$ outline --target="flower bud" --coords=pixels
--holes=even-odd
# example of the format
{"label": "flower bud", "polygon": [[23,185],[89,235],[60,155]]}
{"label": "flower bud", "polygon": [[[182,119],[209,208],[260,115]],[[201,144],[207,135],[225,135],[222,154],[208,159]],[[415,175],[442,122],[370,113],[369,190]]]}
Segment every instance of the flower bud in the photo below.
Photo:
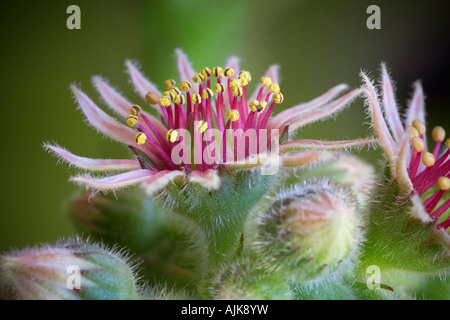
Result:
{"label": "flower bud", "polygon": [[277,276],[275,272],[270,272],[260,267],[256,266],[256,262],[252,262],[248,259],[242,259],[231,264],[226,267],[216,275],[211,286],[212,290],[212,298],[219,300],[281,300],[292,299],[292,294],[288,285],[284,280]]}
{"label": "flower bud", "polygon": [[144,197],[142,192],[138,190],[133,190],[133,192],[121,191],[117,192],[116,195],[108,195],[98,194],[93,196],[91,191],[86,192],[75,201],[69,209],[71,217],[78,231],[84,233],[92,235],[96,239],[100,239],[108,244],[113,245],[119,243],[136,253],[143,252],[152,246],[158,236],[164,222],[163,212],[162,209],[156,202]]}
{"label": "flower bud", "polygon": [[53,245],[48,245],[13,252],[0,256],[0,299],[15,299],[34,300],[84,299],[88,300],[105,299],[135,299],[139,297],[141,290],[137,285],[134,271],[127,258],[121,251],[107,249],[101,245],[89,243],[78,238],[59,242]]}
{"label": "flower bud", "polygon": [[355,253],[359,243],[358,216],[356,202],[347,191],[330,182],[322,181],[293,186],[289,189],[282,191],[273,199],[273,203],[266,212],[260,215],[260,223],[257,233],[256,249],[264,255],[268,268],[279,271],[286,278],[295,282],[309,280],[326,275],[337,269]]}

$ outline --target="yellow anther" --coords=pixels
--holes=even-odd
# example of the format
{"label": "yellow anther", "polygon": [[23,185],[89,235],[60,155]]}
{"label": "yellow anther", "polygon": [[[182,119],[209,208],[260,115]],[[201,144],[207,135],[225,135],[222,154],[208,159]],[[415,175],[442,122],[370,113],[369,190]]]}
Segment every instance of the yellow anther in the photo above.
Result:
{"label": "yellow anther", "polygon": [[431,167],[432,166],[435,164],[435,158],[433,154],[429,152],[425,152],[423,153],[422,154],[422,160],[423,164],[427,167]]}
{"label": "yellow anther", "polygon": [[200,120],[200,122],[199,120],[196,127],[196,131],[200,131],[198,132],[203,133],[207,130],[208,127],[208,123],[204,121]]}
{"label": "yellow anther", "polygon": [[236,87],[232,87],[232,94],[235,96],[242,96],[243,94],[243,88],[240,86],[234,86]]}
{"label": "yellow anther", "polygon": [[262,78],[261,76],[260,83],[268,87],[272,84],[272,79],[270,77],[264,76]]}
{"label": "yellow anther", "polygon": [[417,137],[421,136],[420,135],[419,132],[415,128],[411,126],[407,126],[406,129],[406,130],[410,132],[411,136],[411,139]]}
{"label": "yellow anther", "polygon": [[227,111],[227,118],[233,122],[238,120],[240,115],[238,111],[234,109]]}
{"label": "yellow anther", "polygon": [[248,81],[247,79],[243,77],[239,77],[239,83],[241,86],[245,86],[248,85]]}
{"label": "yellow anther", "polygon": [[175,96],[172,92],[168,91],[166,91],[162,93],[162,96],[168,98],[169,100],[173,100],[175,97]]}
{"label": "yellow anther", "polygon": [[173,88],[169,91],[175,96],[177,95],[181,95],[181,93],[180,89],[179,89],[176,87]]}
{"label": "yellow anther", "polygon": [[252,111],[255,112],[257,111],[257,106],[259,106],[259,101],[257,100],[253,100],[255,101],[250,102],[249,106]]}
{"label": "yellow anther", "polygon": [[171,104],[171,100],[168,96],[164,96],[159,100],[159,104],[162,106],[169,107]]}
{"label": "yellow anther", "polygon": [[213,75],[217,78],[222,78],[224,75],[224,70],[220,67],[214,67],[213,70]]}
{"label": "yellow anther", "polygon": [[173,100],[176,105],[179,105],[181,102],[182,97],[181,99],[182,96],[181,95],[177,95],[174,100]]}
{"label": "yellow anther", "polygon": [[450,148],[450,138],[448,138],[445,143],[446,147],[449,148]]}
{"label": "yellow anther", "polygon": [[137,116],[139,115],[141,111],[141,107],[138,105],[134,105],[130,108],[130,112],[133,116]]}
{"label": "yellow anther", "polygon": [[194,75],[192,79],[195,83],[199,83],[203,81],[204,79],[204,77],[199,73],[198,73]]}
{"label": "yellow anther", "polygon": [[145,133],[141,132],[139,133],[135,136],[135,142],[139,145],[141,145],[145,143],[147,139],[147,137]]}
{"label": "yellow anther", "polygon": [[436,126],[433,130],[432,132],[432,136],[434,140],[434,141],[439,142],[437,141],[441,142],[445,139],[445,135],[446,135],[445,129],[440,126]]}
{"label": "yellow anther", "polygon": [[249,71],[242,70],[241,72],[240,70],[239,77],[244,78],[248,81],[246,82],[250,82],[252,78],[251,79],[251,75]]}
{"label": "yellow anther", "polygon": [[160,99],[161,98],[159,94],[155,92],[147,92],[145,97],[147,101],[151,104],[158,104],[158,103]]}
{"label": "yellow anther", "polygon": [[257,111],[260,113],[262,113],[265,109],[267,105],[267,102],[265,101],[260,101],[259,106],[257,106]]}
{"label": "yellow anther", "polygon": [[212,73],[211,69],[210,69],[207,67],[205,67],[205,68],[201,70],[201,74],[204,78],[205,79],[209,78],[210,77]]}
{"label": "yellow anther", "polygon": [[232,88],[238,86],[240,86],[240,81],[237,79],[232,79],[229,83],[229,87]]}
{"label": "yellow anther", "polygon": [[165,81],[164,84],[165,89],[168,90],[175,86],[175,80],[171,79],[169,79]]}
{"label": "yellow anther", "polygon": [[412,126],[418,131],[420,135],[424,134],[426,130],[426,128],[425,124],[421,121],[417,119],[416,119],[412,122]]}
{"label": "yellow anther", "polygon": [[221,93],[225,91],[225,85],[221,83],[217,83],[215,86],[214,90],[216,91],[214,92]]}
{"label": "yellow anther", "polygon": [[131,127],[135,126],[135,125],[137,122],[137,116],[133,115],[129,115],[129,117],[128,115],[126,119],[127,121],[127,125]]}
{"label": "yellow anther", "polygon": [[424,142],[421,138],[417,137],[414,137],[412,140],[412,145],[416,152],[421,152],[423,151],[425,147],[425,143]]}
{"label": "yellow anther", "polygon": [[227,67],[226,69],[225,67],[224,74],[225,76],[230,77],[234,76],[235,72],[233,68],[229,67]]}
{"label": "yellow anther", "polygon": [[186,81],[184,81],[180,84],[180,88],[184,91],[188,91],[192,88],[192,84],[188,81],[184,80]]}
{"label": "yellow anther", "polygon": [[445,191],[450,189],[450,178],[443,176],[438,179],[438,185],[440,189]]}
{"label": "yellow anther", "polygon": [[166,134],[166,140],[172,142],[172,143],[176,141],[177,141],[178,137],[178,131],[176,130],[170,129]]}
{"label": "yellow anther", "polygon": [[284,97],[282,93],[280,92],[273,94],[273,99],[276,104],[280,104],[284,101]]}
{"label": "yellow anther", "polygon": [[280,89],[279,85],[275,83],[271,83],[269,86],[269,90],[273,92],[274,94],[279,92],[280,90]]}
{"label": "yellow anther", "polygon": [[193,94],[191,100],[191,101],[193,104],[197,104],[201,103],[202,99],[201,101],[201,97],[200,94]]}
{"label": "yellow anther", "polygon": [[178,104],[184,105],[186,103],[186,99],[184,95],[180,95],[178,96],[180,100]]}
{"label": "yellow anther", "polygon": [[202,96],[204,99],[208,99],[213,97],[214,96],[214,92],[209,88],[207,88],[202,91]]}

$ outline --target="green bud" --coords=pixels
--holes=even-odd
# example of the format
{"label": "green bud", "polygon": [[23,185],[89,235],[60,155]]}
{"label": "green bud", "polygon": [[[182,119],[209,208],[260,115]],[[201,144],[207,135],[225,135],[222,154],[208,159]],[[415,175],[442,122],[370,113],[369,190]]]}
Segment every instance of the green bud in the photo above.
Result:
{"label": "green bud", "polygon": [[143,192],[138,189],[131,192],[127,191],[120,191],[115,195],[107,195],[97,194],[93,196],[91,191],[86,192],[74,201],[70,208],[70,215],[78,231],[84,233],[89,234],[96,239],[103,241],[111,245],[118,244],[125,246],[134,252],[139,253],[143,252],[151,247],[157,239],[164,224],[164,214],[162,209],[159,204],[144,196]]}
{"label": "green bud", "polygon": [[264,269],[257,265],[254,260],[246,259],[241,259],[225,267],[219,272],[216,275],[211,282],[210,289],[213,299],[222,300],[283,300],[292,299],[292,293],[287,283],[275,273]]}
{"label": "green bud", "polygon": [[327,275],[341,267],[353,257],[356,252],[360,242],[358,214],[355,199],[344,189],[330,182],[323,181],[291,186],[291,188],[280,192],[274,197],[272,206],[259,216],[260,222],[255,243],[256,249],[264,256],[268,268],[275,270],[286,278],[295,282],[316,279]]}
{"label": "green bud", "polygon": [[89,243],[78,238],[58,242],[53,245],[48,245],[26,249],[21,251],[15,251],[0,256],[0,299],[22,299],[27,300],[58,299],[84,299],[88,300],[107,299],[135,299],[139,297],[141,290],[136,283],[136,278],[134,270],[135,266],[130,265],[127,257],[122,252],[115,249],[108,249],[101,245]]}

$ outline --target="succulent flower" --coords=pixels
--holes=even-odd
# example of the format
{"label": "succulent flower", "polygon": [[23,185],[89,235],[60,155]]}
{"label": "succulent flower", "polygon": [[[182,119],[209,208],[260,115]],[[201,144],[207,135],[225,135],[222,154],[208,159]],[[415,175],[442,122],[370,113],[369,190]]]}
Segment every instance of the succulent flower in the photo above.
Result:
{"label": "succulent flower", "polygon": [[37,299],[116,299],[138,299],[142,290],[137,283],[138,279],[135,274],[135,266],[131,265],[127,256],[115,249],[109,249],[99,244],[93,244],[79,238],[72,238],[67,240],[62,240],[53,245],[47,245],[30,248],[20,251],[14,251],[0,256],[0,299],[22,299],[26,300]]}
{"label": "succulent flower", "polygon": [[[53,152],[61,159],[79,168],[95,172],[123,172],[99,178],[86,175],[72,177],[71,181],[101,191],[114,190],[142,182],[147,193],[152,195],[177,177],[199,184],[209,190],[219,189],[221,177],[218,172],[222,168],[228,170],[247,169],[272,165],[280,154],[282,166],[299,166],[328,157],[323,151],[373,144],[375,139],[365,139],[342,141],[329,141],[307,140],[286,141],[290,133],[306,124],[329,117],[340,111],[361,93],[360,89],[353,90],[338,99],[333,100],[339,93],[346,89],[347,85],[338,85],[314,100],[293,107],[272,116],[275,106],[283,102],[284,97],[280,90],[277,65],[271,66],[260,81],[252,95],[247,96],[247,85],[252,79],[250,72],[239,69],[239,60],[235,57],[230,58],[225,67],[203,68],[198,74],[192,67],[185,54],[178,48],[176,52],[180,85],[171,79],[164,82],[165,92],[160,92],[138,69],[130,60],[125,63],[136,90],[159,114],[159,120],[139,106],[128,101],[99,76],[93,77],[93,83],[108,106],[124,120],[119,122],[103,111],[84,93],[73,84],[71,88],[75,98],[90,124],[101,133],[127,145],[135,155],[134,159],[92,159],[76,156],[58,145],[44,144],[45,148]],[[291,151],[310,150],[292,155]],[[126,122],[130,127],[121,123]]]}
{"label": "succulent flower", "polygon": [[447,133],[439,125],[432,130],[432,137],[435,142],[435,146],[429,149],[427,145],[425,118],[424,93],[419,81],[414,84],[415,89],[406,114],[406,120],[402,123],[391,80],[387,71],[385,64],[382,64],[382,101],[380,101],[375,87],[366,75],[362,73],[367,101],[373,122],[373,126],[388,159],[391,178],[398,181],[400,189],[400,196],[409,197],[415,205],[415,214],[425,222],[430,221],[436,221],[436,228],[445,231],[450,227],[450,219],[448,213],[450,206],[450,199],[438,205],[448,189],[450,189],[450,139],[446,139],[444,147],[443,144]]}

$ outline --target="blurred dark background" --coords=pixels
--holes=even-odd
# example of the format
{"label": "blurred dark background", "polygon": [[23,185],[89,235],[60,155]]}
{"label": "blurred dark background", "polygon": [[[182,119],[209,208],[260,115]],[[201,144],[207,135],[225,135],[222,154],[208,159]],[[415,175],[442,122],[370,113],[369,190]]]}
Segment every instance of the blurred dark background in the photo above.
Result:
{"label": "blurred dark background", "polygon": [[[447,1],[364,1],[360,0],[250,1],[235,0],[219,1],[175,0],[153,1],[97,0],[19,1],[1,5],[1,93],[4,116],[0,127],[2,139],[2,178],[0,226],[0,252],[18,246],[53,240],[74,233],[62,204],[79,189],[66,180],[76,172],[65,165],[56,165],[56,160],[42,149],[42,141],[55,141],[78,155],[102,158],[119,158],[128,156],[126,147],[103,138],[85,124],[71,97],[69,85],[75,81],[99,103],[98,95],[92,87],[90,79],[92,75],[103,75],[133,101],[142,102],[134,93],[124,72],[124,61],[128,58],[136,59],[153,82],[160,84],[166,79],[176,77],[174,48],[182,47],[196,67],[223,65],[229,55],[239,55],[242,59],[242,67],[251,71],[254,78],[258,78],[270,64],[276,63],[281,66],[281,84],[285,98],[284,107],[312,99],[338,83],[344,82],[353,87],[360,86],[359,73],[361,69],[369,70],[373,76],[378,76],[380,61],[387,61],[397,85],[398,100],[404,107],[410,96],[410,86],[414,80],[421,79],[426,93],[429,126],[441,125],[450,129],[448,100],[449,76],[449,13]],[[305,127],[298,135],[307,138],[341,139],[368,136],[370,132],[362,102],[358,101],[335,119]],[[81,9],[81,30],[66,29],[67,7],[76,3]],[[367,6],[375,4],[381,8],[381,30],[367,30]],[[381,157],[377,151],[358,153],[374,165]]]}

